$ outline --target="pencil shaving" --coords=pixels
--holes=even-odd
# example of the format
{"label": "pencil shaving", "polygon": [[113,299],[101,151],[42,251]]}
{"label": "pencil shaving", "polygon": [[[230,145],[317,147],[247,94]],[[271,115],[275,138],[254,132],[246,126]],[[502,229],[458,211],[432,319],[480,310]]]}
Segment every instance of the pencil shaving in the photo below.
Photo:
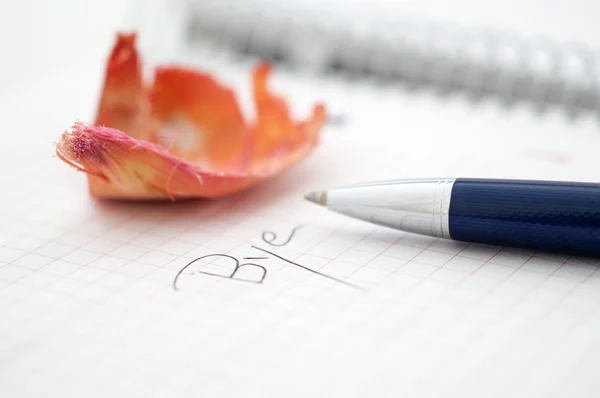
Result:
{"label": "pencil shaving", "polygon": [[264,62],[257,65],[252,72],[253,95],[256,109],[256,120],[251,123],[244,120],[234,92],[209,74],[195,69],[173,66],[160,66],[155,69],[152,85],[143,83],[140,58],[136,49],[136,34],[120,33],[108,59],[104,84],[96,118],[93,124],[78,122],[62,133],[56,147],[56,153],[64,162],[87,174],[89,191],[93,197],[132,200],[173,200],[198,197],[220,197],[249,188],[279,174],[307,157],[318,143],[320,133],[326,118],[325,106],[319,103],[314,106],[312,113],[306,120],[296,121],[291,117],[285,100],[269,91],[268,82],[273,66]]}

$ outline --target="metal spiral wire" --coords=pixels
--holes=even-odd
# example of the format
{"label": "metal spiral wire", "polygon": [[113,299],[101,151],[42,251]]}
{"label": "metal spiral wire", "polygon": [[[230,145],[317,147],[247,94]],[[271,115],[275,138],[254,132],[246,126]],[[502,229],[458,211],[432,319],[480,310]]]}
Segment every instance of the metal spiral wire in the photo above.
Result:
{"label": "metal spiral wire", "polygon": [[424,22],[379,16],[375,19],[363,14],[360,21],[356,21],[357,10],[329,3],[318,5],[319,13],[305,3],[301,5],[270,1],[203,0],[190,3],[186,16],[189,22],[188,37],[189,43],[199,40],[209,40],[243,53],[321,72],[343,71],[356,74],[368,74],[386,78],[398,79],[414,85],[430,85],[442,90],[463,90],[475,97],[490,95],[507,101],[528,100],[542,107],[554,105],[576,112],[581,110],[600,114],[600,53],[579,45],[562,45],[546,40],[515,37],[505,32],[486,31],[482,29],[467,29]]}

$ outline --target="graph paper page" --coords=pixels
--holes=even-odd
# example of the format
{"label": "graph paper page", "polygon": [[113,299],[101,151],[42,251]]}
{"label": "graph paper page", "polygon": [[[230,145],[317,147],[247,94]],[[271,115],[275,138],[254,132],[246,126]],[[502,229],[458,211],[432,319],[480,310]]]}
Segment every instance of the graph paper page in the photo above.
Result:
{"label": "graph paper page", "polygon": [[[88,196],[85,178],[52,156],[51,131],[40,132],[40,145],[29,145],[24,138],[2,156],[5,184],[1,197],[0,296],[0,392],[6,397],[279,397],[332,396],[554,397],[595,396],[600,383],[597,377],[600,316],[600,277],[597,260],[440,240],[403,233],[346,218],[305,202],[306,191],[366,180],[429,176],[464,176],[597,179],[593,148],[598,142],[575,129],[562,142],[537,140],[536,134],[555,138],[566,134],[558,124],[527,125],[527,134],[507,118],[505,124],[466,122],[440,107],[436,119],[427,114],[419,131],[414,130],[420,99],[388,101],[383,94],[376,102],[386,112],[397,106],[387,119],[372,118],[371,128],[394,131],[395,138],[369,137],[367,118],[357,110],[347,125],[326,127],[320,147],[305,161],[279,177],[245,193],[220,200],[159,204],[133,204],[95,201]],[[487,134],[489,149],[475,151],[461,144],[448,151],[449,143],[461,141],[460,130],[470,141]],[[435,120],[454,136],[435,131],[425,120]],[[374,104],[373,93],[361,97]],[[345,109],[362,109],[350,103]]]}

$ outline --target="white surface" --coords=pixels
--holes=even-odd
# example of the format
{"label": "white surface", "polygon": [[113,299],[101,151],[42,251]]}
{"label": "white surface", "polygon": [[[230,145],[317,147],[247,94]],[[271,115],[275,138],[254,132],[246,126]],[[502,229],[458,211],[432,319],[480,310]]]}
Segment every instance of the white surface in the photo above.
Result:
{"label": "white surface", "polygon": [[84,1],[76,0],[21,0],[17,1],[3,0],[0,4],[0,47],[1,51],[0,74],[0,93],[5,93],[9,90],[17,89],[26,82],[49,76],[60,71],[71,64],[99,51],[103,51],[112,44],[111,34],[116,29],[126,26],[124,18],[131,2],[127,0]]}
{"label": "white surface", "polygon": [[[329,214],[301,199],[306,191],[359,180],[440,175],[459,175],[600,180],[596,157],[600,136],[594,123],[570,124],[559,115],[539,120],[522,107],[509,114],[492,105],[474,108],[459,100],[446,101],[425,96],[320,82],[298,81],[277,72],[273,84],[303,105],[322,96],[349,116],[346,127],[328,127],[318,151],[299,166],[259,189],[222,201],[160,206],[94,202],[88,196],[84,177],[53,156],[52,141],[77,118],[88,121],[93,115],[103,64],[85,64],[0,102],[9,111],[2,127],[18,134],[0,160],[8,190],[1,196],[0,273],[0,383],[2,395],[18,398],[46,396],[77,397],[317,396],[440,397],[594,397],[599,386],[596,375],[600,293],[599,261],[441,241],[394,232]],[[260,256],[252,244],[366,289],[365,293],[300,269],[280,259],[259,260],[269,270],[263,286],[184,272],[178,292],[170,286],[176,274],[192,259],[212,253],[229,253],[237,257]],[[243,71],[218,62],[218,58],[202,57],[207,68],[217,70],[224,80],[243,82],[247,77]],[[260,239],[262,231],[275,231],[280,242],[297,224],[305,224],[286,247],[271,247]],[[217,271],[226,269],[198,262],[190,271]],[[364,135],[386,137],[385,141],[365,140]],[[37,110],[33,119],[24,109]],[[257,277],[249,270],[239,276]]]}
{"label": "white surface", "polygon": [[[600,4],[592,0],[528,0],[520,1],[516,0],[498,1],[457,0],[443,1],[434,0],[416,1],[393,1],[379,0],[377,3],[381,10],[388,10],[414,16],[416,18],[428,18],[442,22],[449,21],[466,26],[473,26],[487,28],[498,29],[528,36],[546,36],[564,42],[579,41],[595,47],[600,46],[598,35],[599,29],[594,17],[600,12]],[[364,3],[364,0],[350,0],[356,3]]]}
{"label": "white surface", "polygon": [[[413,1],[365,0],[332,0],[325,3],[318,0],[246,0],[237,3],[249,9],[261,8],[265,15],[274,4],[278,9],[296,9],[300,18],[322,19],[324,24],[331,21],[336,21],[337,14],[354,16],[349,21],[360,26],[362,20],[375,15],[393,18],[399,17],[399,21],[423,19],[444,24],[448,23],[471,27],[498,29],[519,35],[532,36],[544,36],[564,42],[578,41],[596,47],[600,45],[595,15],[600,11],[598,2],[591,0],[508,0],[504,1],[482,0],[435,0]],[[187,3],[198,4],[207,3],[209,0],[180,0],[171,3]],[[326,14],[324,10],[331,10],[331,15]]]}
{"label": "white surface", "polygon": [[[431,240],[373,227],[324,212],[301,199],[306,191],[358,180],[442,175],[600,180],[596,148],[600,147],[600,128],[594,119],[570,122],[558,113],[539,118],[524,106],[507,112],[492,102],[475,106],[464,101],[403,92],[391,87],[378,91],[365,84],[341,85],[335,82],[314,82],[277,73],[272,84],[302,106],[321,98],[346,118],[348,125],[326,127],[322,146],[304,163],[259,189],[223,201],[160,206],[97,203],[87,196],[85,178],[54,157],[52,142],[76,119],[93,119],[106,54],[98,49],[49,78],[30,82],[14,93],[0,97],[3,130],[11,138],[2,148],[3,191],[0,206],[0,395],[10,397],[198,397],[363,396],[392,397],[595,397],[600,386],[595,372],[599,365],[600,281],[597,261]],[[191,259],[217,251],[242,256],[259,256],[249,245],[256,244],[285,257],[369,289],[366,294],[300,270],[280,260],[263,262],[269,271],[263,286],[185,274],[179,293],[170,286],[176,273]],[[247,91],[247,72],[222,63],[216,58],[187,56]],[[284,239],[294,225],[307,223],[285,248],[273,248],[261,240],[260,233],[269,229]]]}
{"label": "white surface", "polygon": [[[151,27],[159,39],[160,31],[172,27],[172,21],[164,19],[181,2],[158,0],[147,1],[127,0],[84,1],[72,0],[25,0],[15,1],[5,0],[0,2],[0,48],[3,56],[0,65],[0,93],[19,88],[22,84],[59,71],[81,58],[104,51],[112,42],[111,34],[117,29],[136,27],[136,19]],[[527,35],[542,35],[566,42],[574,41],[599,47],[599,32],[595,17],[600,11],[600,3],[590,0],[562,1],[479,1],[471,0],[390,2],[386,0],[377,2],[379,11],[388,10],[404,15],[454,22],[470,26],[492,27]],[[364,8],[372,0],[353,0],[352,3]]]}

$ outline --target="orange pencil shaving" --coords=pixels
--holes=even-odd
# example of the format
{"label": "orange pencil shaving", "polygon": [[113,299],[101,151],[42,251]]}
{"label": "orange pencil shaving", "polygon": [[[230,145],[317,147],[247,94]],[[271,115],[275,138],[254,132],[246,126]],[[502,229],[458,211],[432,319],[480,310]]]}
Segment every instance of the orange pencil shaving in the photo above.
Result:
{"label": "orange pencil shaving", "polygon": [[[251,123],[244,119],[233,91],[219,83],[213,76],[194,69],[172,66],[155,68],[153,84],[145,84],[142,78],[141,62],[136,49],[136,34],[119,33],[107,63],[105,79],[96,118],[93,124],[78,122],[62,133],[56,146],[56,154],[66,163],[87,174],[89,191],[93,197],[132,200],[173,200],[198,197],[219,197],[249,188],[284,171],[308,156],[319,141],[319,135],[326,118],[325,106],[320,103],[315,105],[308,120],[293,121],[285,100],[272,93],[267,86],[272,67],[266,62],[256,66],[252,73],[253,93],[256,109],[256,120]],[[160,144],[166,136],[172,140],[166,147]]]}

